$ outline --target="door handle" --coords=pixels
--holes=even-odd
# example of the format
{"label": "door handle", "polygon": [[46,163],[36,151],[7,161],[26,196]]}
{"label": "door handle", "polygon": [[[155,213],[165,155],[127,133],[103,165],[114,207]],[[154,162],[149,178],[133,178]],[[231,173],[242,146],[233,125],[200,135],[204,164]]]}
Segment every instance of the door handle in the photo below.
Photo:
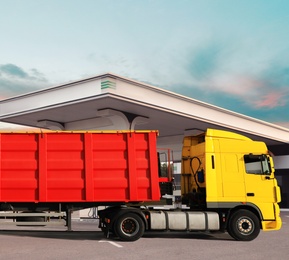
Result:
{"label": "door handle", "polygon": [[252,196],[252,197],[256,195],[253,193],[247,193],[247,196]]}

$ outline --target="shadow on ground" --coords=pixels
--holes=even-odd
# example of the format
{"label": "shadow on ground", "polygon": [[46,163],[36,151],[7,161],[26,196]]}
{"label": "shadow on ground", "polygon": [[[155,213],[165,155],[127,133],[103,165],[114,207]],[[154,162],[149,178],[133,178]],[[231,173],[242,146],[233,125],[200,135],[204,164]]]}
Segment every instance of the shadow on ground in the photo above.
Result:
{"label": "shadow on ground", "polygon": [[[1,236],[7,236],[30,237],[46,238],[55,239],[80,240],[100,240],[105,238],[103,232],[99,231],[50,231],[28,230],[1,230],[0,233]],[[146,232],[143,236],[143,238],[152,238],[173,239],[171,238],[178,239],[184,239],[221,240],[229,241],[232,240],[234,241],[228,234],[224,233],[218,233],[196,232]],[[110,235],[109,240],[121,241],[116,236]]]}

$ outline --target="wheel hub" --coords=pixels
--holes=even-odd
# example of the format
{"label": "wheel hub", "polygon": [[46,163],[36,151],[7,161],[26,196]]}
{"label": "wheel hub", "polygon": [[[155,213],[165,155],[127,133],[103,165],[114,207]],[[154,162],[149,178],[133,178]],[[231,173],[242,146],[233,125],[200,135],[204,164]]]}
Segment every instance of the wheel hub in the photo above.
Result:
{"label": "wheel hub", "polygon": [[238,223],[238,227],[239,231],[243,233],[243,234],[247,234],[247,235],[253,232],[253,223],[250,219],[244,218],[240,218],[242,219],[239,219]]}
{"label": "wheel hub", "polygon": [[131,236],[138,232],[139,226],[137,222],[133,219],[129,218],[127,218],[123,220],[122,224],[121,228],[122,226],[122,232],[126,233],[127,235],[131,235]]}

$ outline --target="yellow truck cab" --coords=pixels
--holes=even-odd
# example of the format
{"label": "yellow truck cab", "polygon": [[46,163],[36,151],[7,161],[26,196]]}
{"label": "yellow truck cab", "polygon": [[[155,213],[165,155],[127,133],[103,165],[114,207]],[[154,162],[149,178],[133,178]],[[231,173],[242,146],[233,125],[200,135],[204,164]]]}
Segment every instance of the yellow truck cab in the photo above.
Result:
{"label": "yellow truck cab", "polygon": [[280,189],[274,176],[274,167],[273,160],[264,142],[254,141],[242,135],[226,131],[211,129],[207,129],[206,133],[196,136],[189,136],[184,138],[182,157],[182,176],[181,180],[182,200],[191,210],[202,210],[218,212],[220,219],[221,228],[227,231],[231,236],[237,240],[252,240],[258,236],[260,229],[267,230],[277,230],[281,228],[280,210],[278,204],[281,200]]}

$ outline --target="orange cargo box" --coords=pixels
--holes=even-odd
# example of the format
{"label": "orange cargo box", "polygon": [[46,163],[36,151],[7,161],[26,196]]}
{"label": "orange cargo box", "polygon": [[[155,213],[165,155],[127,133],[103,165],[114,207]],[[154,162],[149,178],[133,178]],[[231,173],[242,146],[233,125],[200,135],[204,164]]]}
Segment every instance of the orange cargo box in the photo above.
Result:
{"label": "orange cargo box", "polygon": [[0,202],[115,202],[146,201],[159,200],[160,196],[159,186],[158,165],[156,142],[157,131],[144,131],[130,132],[126,131],[116,132],[56,132],[34,133],[0,133]]}

